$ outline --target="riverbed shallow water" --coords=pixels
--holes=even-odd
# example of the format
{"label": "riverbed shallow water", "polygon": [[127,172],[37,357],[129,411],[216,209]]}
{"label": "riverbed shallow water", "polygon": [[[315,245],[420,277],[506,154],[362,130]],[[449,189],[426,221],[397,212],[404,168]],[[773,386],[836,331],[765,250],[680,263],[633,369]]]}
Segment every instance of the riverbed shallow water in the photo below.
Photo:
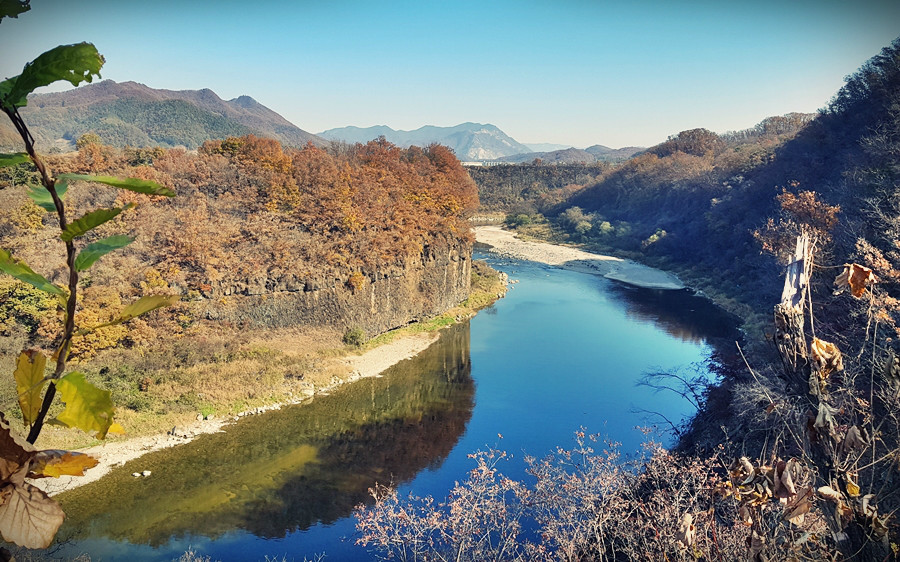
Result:
{"label": "riverbed shallow water", "polygon": [[[375,482],[399,484],[401,491],[442,498],[472,465],[471,451],[499,446],[514,456],[502,469],[510,477],[527,479],[521,459],[526,454],[541,456],[572,443],[573,433],[583,427],[621,443],[624,453],[637,453],[645,436],[635,428],[691,415],[691,404],[673,393],[659,393],[636,383],[652,371],[702,371],[715,343],[727,342],[737,336],[732,320],[706,302],[683,291],[637,290],[600,277],[534,263],[484,256],[515,281],[507,296],[469,321],[444,330],[436,343],[415,358],[402,361],[377,378],[363,379],[305,404],[242,420],[217,434],[204,435],[186,445],[145,455],[115,470],[102,480],[57,496],[68,515],[53,554],[65,559],[87,552],[93,560],[173,560],[189,549],[215,560],[311,559],[324,553],[326,560],[373,560],[373,554],[356,545],[352,508],[368,499],[368,490]],[[150,478],[132,478],[132,472],[151,470]]]}

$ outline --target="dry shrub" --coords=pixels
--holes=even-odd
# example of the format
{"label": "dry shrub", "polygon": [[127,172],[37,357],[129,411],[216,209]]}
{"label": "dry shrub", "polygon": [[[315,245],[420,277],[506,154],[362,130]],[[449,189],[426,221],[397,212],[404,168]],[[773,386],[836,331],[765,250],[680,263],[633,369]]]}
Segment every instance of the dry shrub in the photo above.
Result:
{"label": "dry shrub", "polygon": [[494,449],[469,455],[477,462],[465,481],[456,485],[446,500],[439,503],[430,497],[399,498],[395,489],[381,485],[372,490],[375,505],[357,508],[358,543],[371,547],[386,559],[411,560],[691,560],[699,558],[722,560],[744,559],[750,530],[737,522],[737,503],[724,493],[726,478],[717,454],[703,459],[672,454],[653,442],[647,445],[645,458],[630,463],[622,460],[616,443],[602,443],[597,436],[578,431],[574,448],[560,449],[544,459],[526,458],[533,485],[510,479],[498,471],[497,465],[507,454]]}

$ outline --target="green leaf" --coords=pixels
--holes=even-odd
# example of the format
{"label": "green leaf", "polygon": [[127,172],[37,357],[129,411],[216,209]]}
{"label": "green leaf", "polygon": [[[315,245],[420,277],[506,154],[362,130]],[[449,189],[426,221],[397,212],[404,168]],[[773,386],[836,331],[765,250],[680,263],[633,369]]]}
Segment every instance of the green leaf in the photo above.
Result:
{"label": "green leaf", "polygon": [[125,308],[116,320],[116,323],[123,322],[144,314],[153,310],[171,305],[178,301],[180,297],[177,295],[149,295],[141,298]]}
{"label": "green leaf", "polygon": [[[51,194],[46,188],[41,185],[29,185],[27,194],[37,205],[50,212],[55,212],[56,210]],[[64,199],[68,186],[66,181],[58,179],[55,183],[55,189],[60,199]]]}
{"label": "green leaf", "polygon": [[89,244],[83,248],[76,258],[75,263],[75,267],[77,271],[83,271],[87,269],[101,257],[113,251],[124,247],[133,242],[134,238],[123,235],[114,235],[96,242]]}
{"label": "green leaf", "polygon": [[97,438],[103,439],[113,422],[114,409],[109,391],[103,390],[86,381],[82,373],[72,372],[57,381],[56,386],[62,400],[65,404],[65,409],[55,419],[69,427],[75,427],[89,433],[95,430]]}
{"label": "green leaf", "polygon": [[55,285],[39,274],[35,273],[25,262],[13,258],[7,250],[0,249],[0,270],[19,280],[29,284],[42,291],[56,295],[64,302],[66,295],[62,289]]}
{"label": "green leaf", "polygon": [[5,108],[21,107],[27,105],[27,96],[39,87],[46,86],[60,80],[65,80],[76,86],[83,82],[91,82],[94,76],[98,76],[104,60],[93,45],[88,43],[59,46],[44,53],[31,62],[26,64],[21,74],[0,84],[0,101]]}
{"label": "green leaf", "polygon": [[78,331],[76,335],[86,335],[100,328],[117,325],[156,309],[172,305],[181,298],[177,295],[150,295],[142,297],[130,305],[125,308],[117,318],[109,322],[83,329]]}
{"label": "green leaf", "polygon": [[0,0],[0,22],[5,17],[17,18],[18,15],[27,11],[30,10],[30,0]]}
{"label": "green leaf", "polygon": [[26,153],[0,153],[0,167],[6,167],[15,165],[31,161]]}
{"label": "green leaf", "polygon": [[57,177],[68,180],[80,180],[100,183],[135,192],[151,195],[161,195],[171,197],[175,196],[175,192],[171,189],[152,181],[135,178],[118,178],[110,176],[97,176],[77,174],[61,174]]}
{"label": "green leaf", "polygon": [[100,209],[86,213],[85,215],[67,225],[66,229],[60,234],[60,238],[66,242],[70,242],[75,238],[81,236],[100,225],[111,220],[124,211],[134,207],[134,204],[130,204],[123,208],[118,208]]}
{"label": "green leaf", "polygon": [[40,411],[43,399],[42,394],[45,378],[46,357],[41,352],[34,350],[26,350],[19,355],[14,376],[19,404],[23,414],[24,424],[29,425],[34,423]]}

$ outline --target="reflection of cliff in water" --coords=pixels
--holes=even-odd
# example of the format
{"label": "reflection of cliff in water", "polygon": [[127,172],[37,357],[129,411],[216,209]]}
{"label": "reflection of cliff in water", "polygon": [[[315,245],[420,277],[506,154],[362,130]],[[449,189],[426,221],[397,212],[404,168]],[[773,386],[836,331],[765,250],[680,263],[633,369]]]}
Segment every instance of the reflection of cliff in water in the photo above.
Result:
{"label": "reflection of cliff in water", "polygon": [[739,319],[718,307],[708,299],[693,295],[689,290],[659,290],[639,288],[617,283],[613,283],[613,293],[621,296],[626,306],[626,313],[628,317],[641,322],[649,322],[674,337],[686,342],[697,343],[708,342],[715,345],[725,342],[732,344],[740,338],[738,329]]}
{"label": "reflection of cliff in water", "polygon": [[[349,515],[355,505],[368,500],[368,489],[376,482],[400,484],[413,478],[422,468],[440,466],[463,433],[474,408],[474,387],[469,356],[469,327],[467,322],[443,331],[438,342],[415,358],[396,365],[382,378],[363,379],[303,406],[287,408],[236,424],[222,433],[203,436],[189,444],[148,455],[125,465],[96,483],[67,492],[58,498],[69,516],[58,538],[76,540],[100,537],[158,546],[174,536],[190,535],[215,537],[232,530],[245,530],[262,537],[278,538],[321,522],[329,523]],[[132,478],[132,471],[152,470],[150,478]]]}

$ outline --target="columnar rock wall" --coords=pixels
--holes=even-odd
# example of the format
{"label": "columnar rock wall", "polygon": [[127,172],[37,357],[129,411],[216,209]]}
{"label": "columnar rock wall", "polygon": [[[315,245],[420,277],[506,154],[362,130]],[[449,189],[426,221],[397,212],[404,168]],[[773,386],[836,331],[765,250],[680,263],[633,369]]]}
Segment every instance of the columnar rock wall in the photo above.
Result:
{"label": "columnar rock wall", "polygon": [[351,280],[351,271],[330,271],[299,278],[289,274],[277,278],[261,277],[227,287],[216,287],[206,306],[207,319],[264,327],[283,327],[308,325],[333,327],[338,329],[361,328],[370,336],[442,313],[469,297],[472,246],[463,242],[454,245],[428,246],[417,256],[410,256],[402,262],[373,271],[363,271],[363,276]]}

